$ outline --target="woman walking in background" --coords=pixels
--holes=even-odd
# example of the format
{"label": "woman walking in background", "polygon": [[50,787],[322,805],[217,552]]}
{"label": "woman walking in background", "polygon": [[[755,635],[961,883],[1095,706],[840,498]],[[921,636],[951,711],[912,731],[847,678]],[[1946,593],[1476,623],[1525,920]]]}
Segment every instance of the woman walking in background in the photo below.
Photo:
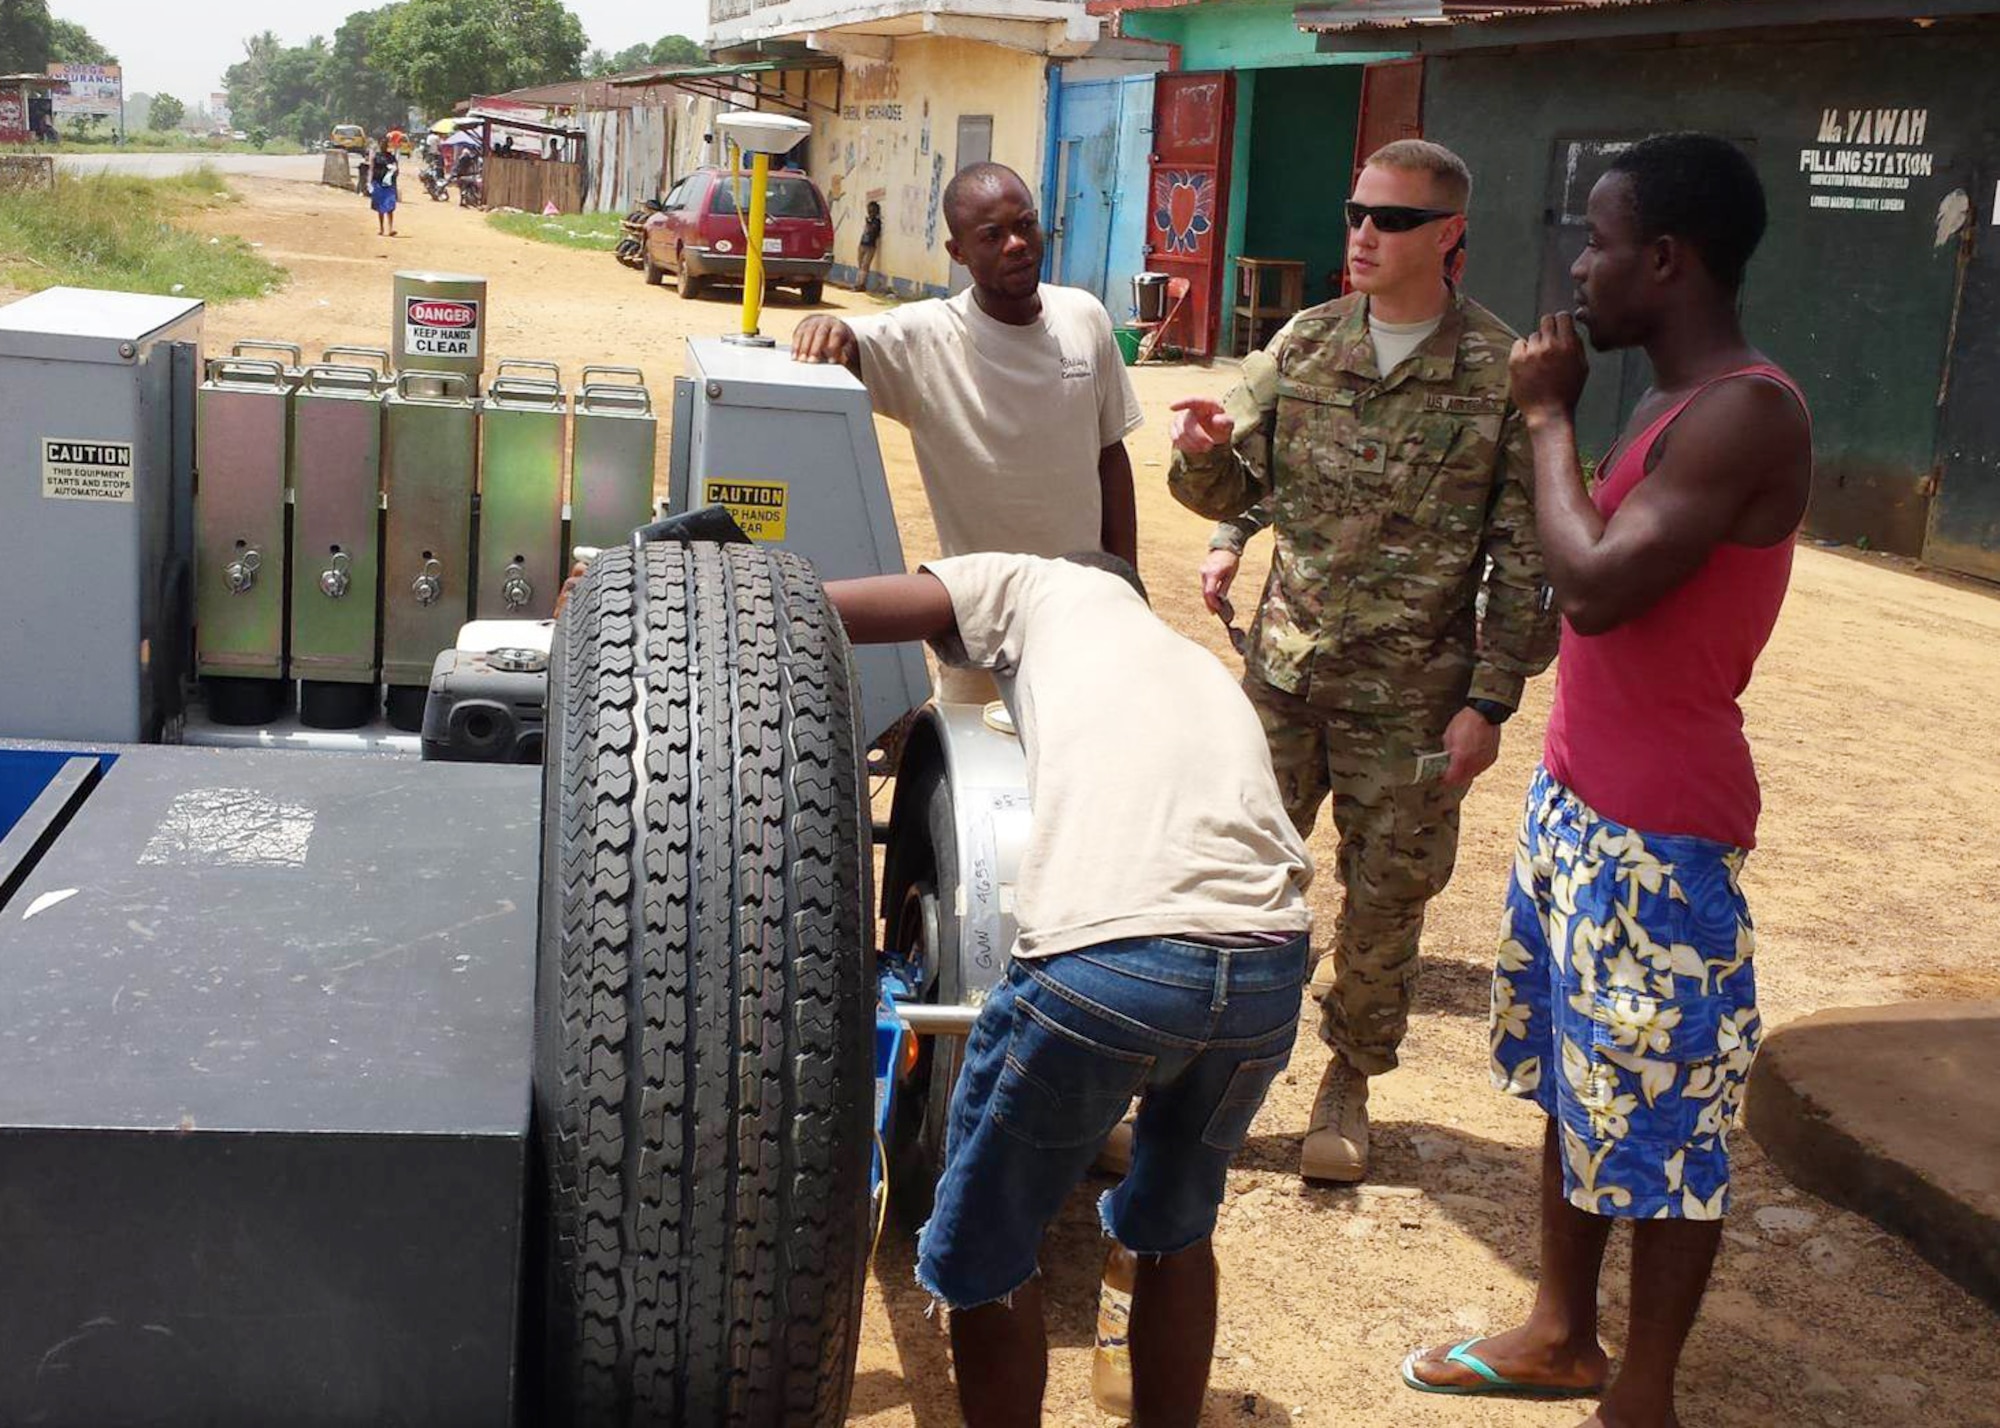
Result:
{"label": "woman walking in background", "polygon": [[386,134],[371,160],[371,205],[378,218],[378,234],[391,237],[396,236],[394,215],[397,205],[398,163],[395,148]]}

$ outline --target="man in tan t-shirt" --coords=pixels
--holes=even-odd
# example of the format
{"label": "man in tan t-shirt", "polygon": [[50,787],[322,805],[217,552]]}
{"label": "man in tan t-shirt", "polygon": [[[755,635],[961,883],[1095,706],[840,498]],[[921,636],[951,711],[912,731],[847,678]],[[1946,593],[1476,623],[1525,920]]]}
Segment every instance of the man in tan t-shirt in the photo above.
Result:
{"label": "man in tan t-shirt", "polygon": [[941,200],[950,254],[970,273],[971,287],[950,298],[911,303],[881,314],[844,319],[823,313],[802,321],[792,341],[796,360],[844,364],[865,383],[877,412],[909,427],[942,552],[947,556],[998,549],[1054,557],[1076,550],[1101,548],[1136,564],[1136,514],[1131,465],[1122,440],[1144,420],[1102,303],[1086,291],[1040,283],[1044,241],[1033,196],[1017,174],[1000,164],[978,164],[955,175]]}
{"label": "man in tan t-shirt", "polygon": [[1105,1232],[1137,1257],[1131,1321],[1132,1415],[1139,1424],[1193,1425],[1201,1414],[1214,1338],[1216,1281],[1210,1240],[1229,1162],[1292,1048],[1307,951],[1309,856],[1284,808],[1257,713],[1214,656],[1166,627],[1150,610],[1136,572],[1118,558],[1091,550],[1056,560],[999,552],[940,559],[916,574],[831,582],[827,593],[857,643],[928,639],[943,660],[993,671],[1016,719],[1034,812],[1015,905],[1019,934],[1006,976],[983,1003],[953,1096],[946,1158],[931,1219],[919,1235],[918,1280],[948,1308],[961,1405],[970,1428],[1038,1421],[1047,1368],[1036,1253],[1044,1231],[1134,1097],[1142,1095],[1131,1172],[1100,1204]]}

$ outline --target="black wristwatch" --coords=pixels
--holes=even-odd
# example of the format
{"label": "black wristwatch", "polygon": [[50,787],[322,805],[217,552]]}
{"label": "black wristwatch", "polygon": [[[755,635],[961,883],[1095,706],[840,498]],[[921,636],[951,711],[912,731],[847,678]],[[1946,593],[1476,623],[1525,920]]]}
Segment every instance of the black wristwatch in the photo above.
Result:
{"label": "black wristwatch", "polygon": [[1475,711],[1490,724],[1497,727],[1505,724],[1515,711],[1512,707],[1493,700],[1478,698],[1468,698],[1465,702],[1466,707]]}

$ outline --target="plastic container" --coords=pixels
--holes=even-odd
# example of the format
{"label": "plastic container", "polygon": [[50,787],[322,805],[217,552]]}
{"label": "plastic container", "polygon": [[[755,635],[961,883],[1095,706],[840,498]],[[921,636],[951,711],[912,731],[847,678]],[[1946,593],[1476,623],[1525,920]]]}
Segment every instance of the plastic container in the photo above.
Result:
{"label": "plastic container", "polygon": [[1138,322],[1153,323],[1164,321],[1167,313],[1167,293],[1169,274],[1147,271],[1134,274],[1132,280],[1133,304]]}
{"label": "plastic container", "polygon": [[1099,1409],[1109,1415],[1129,1419],[1133,1411],[1132,1376],[1129,1343],[1129,1328],[1132,1294],[1136,1273],[1136,1257],[1122,1246],[1114,1245],[1107,1257],[1101,1283],[1091,1380],[1092,1398]]}
{"label": "plastic container", "polygon": [[1124,326],[1115,329],[1114,334],[1124,365],[1131,366],[1136,364],[1143,337],[1143,330],[1135,327]]}

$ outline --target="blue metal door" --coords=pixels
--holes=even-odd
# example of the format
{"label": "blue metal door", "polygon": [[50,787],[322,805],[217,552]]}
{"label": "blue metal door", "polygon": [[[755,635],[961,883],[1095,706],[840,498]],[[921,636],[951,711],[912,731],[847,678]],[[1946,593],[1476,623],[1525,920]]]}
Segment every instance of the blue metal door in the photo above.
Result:
{"label": "blue metal door", "polygon": [[1153,76],[1143,75],[1062,85],[1058,95],[1048,204],[1051,236],[1050,273],[1053,282],[1088,290],[1103,300],[1117,322],[1131,318],[1130,276],[1143,266],[1143,202],[1152,110]]}

